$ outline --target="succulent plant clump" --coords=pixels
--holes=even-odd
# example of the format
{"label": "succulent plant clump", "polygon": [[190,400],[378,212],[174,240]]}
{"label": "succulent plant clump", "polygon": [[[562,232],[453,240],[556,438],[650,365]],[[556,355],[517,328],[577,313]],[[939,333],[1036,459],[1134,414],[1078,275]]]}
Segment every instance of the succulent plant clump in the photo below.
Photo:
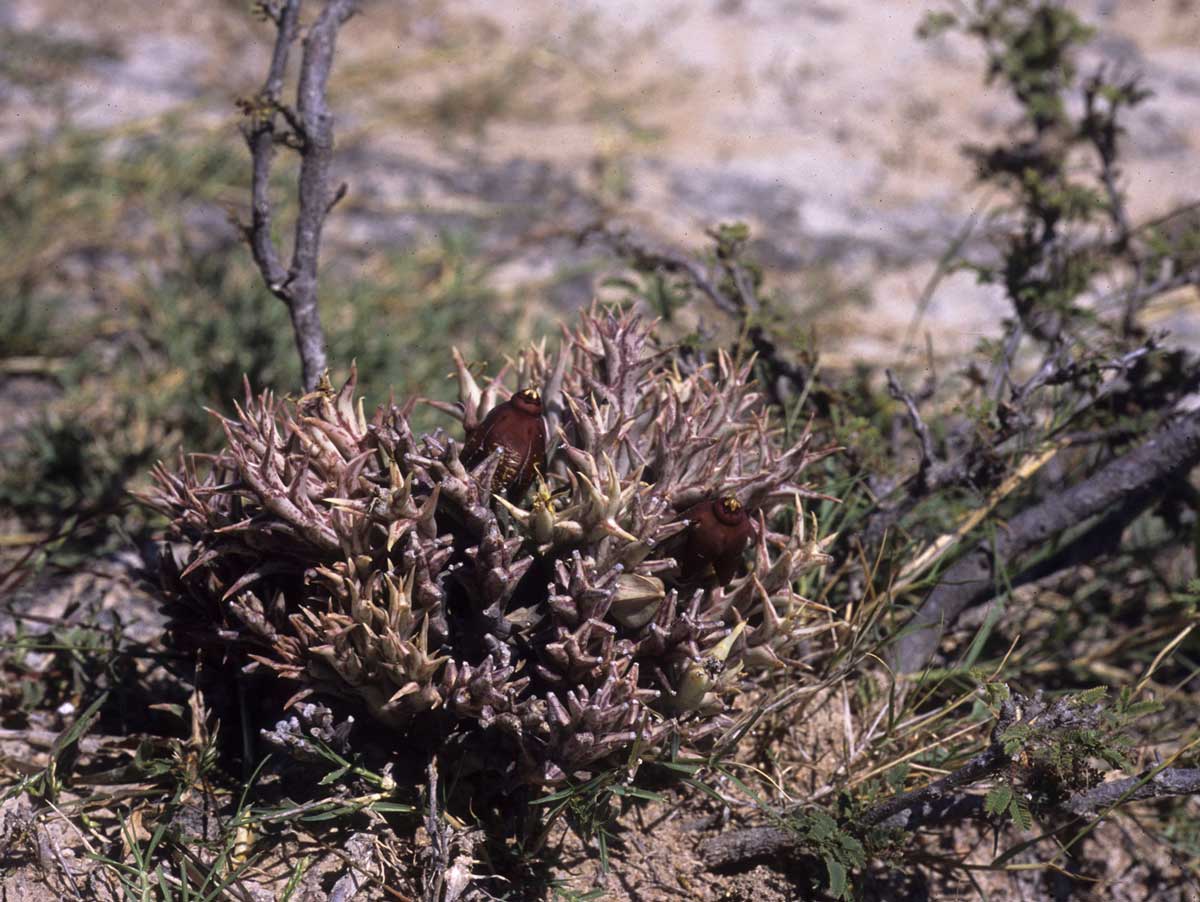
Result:
{"label": "succulent plant clump", "polygon": [[[593,310],[551,355],[543,344],[529,349],[490,380],[478,380],[456,353],[460,403],[427,402],[462,422],[466,444],[443,429],[417,436],[408,423],[412,405],[382,404],[369,419],[355,393],[355,372],[338,392],[328,384],[294,402],[263,392],[223,420],[227,444],[217,455],[188,457],[176,471],[158,466],[153,503],[172,519],[163,575],[178,631],[220,647],[248,668],[265,668],[296,684],[296,700],[314,694],[355,698],[402,740],[437,734],[487,742],[508,785],[547,785],[584,776],[637,746],[643,756],[663,753],[669,743],[704,744],[730,723],[732,695],[789,659],[802,635],[819,627],[816,613],[796,591],[797,576],[826,559],[807,534],[800,501],[817,495],[800,477],[827,450],[814,450],[808,433],[786,448],[752,379],[751,363],[736,365],[726,356],[688,370],[639,316]],[[773,514],[784,505],[796,509],[788,532],[772,531]]]}

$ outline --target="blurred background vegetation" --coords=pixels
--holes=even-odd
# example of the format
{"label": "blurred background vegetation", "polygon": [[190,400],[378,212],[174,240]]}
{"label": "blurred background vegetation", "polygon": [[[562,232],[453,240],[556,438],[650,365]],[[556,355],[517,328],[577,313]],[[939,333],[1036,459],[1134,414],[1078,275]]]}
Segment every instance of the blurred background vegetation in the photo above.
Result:
{"label": "blurred background vegetation", "polygon": [[[1001,571],[1028,577],[949,632],[935,669],[894,709],[895,684],[849,665],[879,654],[958,552],[1005,529],[1010,518],[1134,446],[1193,385],[1200,331],[1195,284],[1168,285],[1126,315],[1129,273],[1148,281],[1196,266],[1199,230],[1188,212],[1200,150],[1200,8],[1186,0],[1155,4],[995,2],[938,6],[892,2],[710,3],[651,11],[639,5],[526,3],[502,17],[481,3],[378,6],[346,27],[329,98],[339,120],[335,171],[351,191],[329,220],[320,298],[336,382],[356,360],[366,401],[451,396],[449,348],[493,371],[524,341],[550,335],[593,297],[645,306],[695,355],[723,346],[763,354],[761,374],[789,430],[809,421],[847,450],[825,462],[819,488],[844,500],[815,508],[822,535],[835,536],[836,565],[800,590],[839,613],[842,643],[815,726],[774,710],[739,759],[688,797],[699,819],[814,801],[787,822],[816,864],[793,878],[836,894],[986,890],[994,898],[1087,897],[1089,880],[1115,881],[1098,844],[1050,860],[1024,847],[1019,804],[994,852],[982,833],[912,841],[843,831],[868,806],[956,767],[984,744],[997,705],[979,686],[1002,681],[1027,694],[1133,689],[1160,704],[1128,745],[1129,705],[1096,744],[1033,743],[1029,754],[1083,781],[1098,749],[1143,765],[1167,759],[1195,767],[1200,533],[1195,479],[1118,528],[1109,546],[1051,583],[1037,579],[1037,552]],[[142,679],[173,706],[197,697],[140,659],[154,640],[54,587],[149,546],[159,525],[132,498],[154,461],[214,448],[222,437],[216,417],[250,385],[294,392],[300,376],[286,309],[265,290],[235,223],[247,216],[248,159],[236,131],[235,101],[260,85],[271,35],[240,1],[159,6],[118,0],[99,18],[59,0],[17,0],[0,12],[0,588],[28,618],[4,630],[3,728],[63,730],[88,710],[113,734],[134,729],[113,716],[121,687]],[[1200,849],[1195,800],[1169,800],[1101,829],[1130,885],[1120,892],[1194,893]],[[175,736],[139,773],[166,790],[168,810],[205,779],[227,794],[210,889],[225,884],[244,820],[241,776],[217,773],[215,738],[182,709],[136,726]],[[737,297],[736,273],[752,280],[757,308],[730,317],[679,269],[596,235],[598,221],[684,248],[712,270],[718,290]],[[1120,163],[1109,187],[1092,159],[1098,124],[1083,107],[1087,76],[1107,72],[1102,98],[1121,108]],[[924,455],[902,397],[888,390],[888,366],[923,414],[939,459],[971,461],[965,477],[916,493]],[[574,823],[591,843],[631,802],[605,786],[575,800]],[[159,899],[154,862],[187,860],[161,837],[143,846],[125,889]],[[585,898],[601,881],[565,867],[543,885],[563,898]],[[273,177],[280,219],[293,215],[294,161],[281,157]],[[1015,414],[997,387],[1027,386],[1047,360],[1060,380],[1031,389]],[[1133,360],[1116,388],[1106,366],[1167,328],[1171,339]],[[1053,561],[1096,525],[1091,520],[1036,551]],[[1028,461],[1054,441],[1078,442],[1042,470]],[[896,876],[886,862],[901,860],[931,877]],[[973,870],[952,859],[965,848],[989,862]],[[331,786],[356,777],[328,758]],[[1048,222],[1061,238],[1050,253],[1038,237]],[[1123,231],[1114,213],[1114,185],[1131,224]],[[920,558],[946,536],[954,540],[944,557]],[[1136,71],[1151,96],[1121,90]],[[267,834],[286,805],[254,822]]]}
{"label": "blurred background vegetation", "polygon": [[[245,177],[245,162],[226,133],[194,133],[172,126],[166,134],[116,135],[66,130],[49,149],[40,143],[19,148],[4,171],[0,230],[16,239],[6,259],[0,349],[7,375],[46,382],[52,401],[24,413],[29,425],[7,441],[0,500],[29,530],[57,533],[68,518],[74,521],[71,538],[96,554],[129,540],[127,517],[141,517],[128,502],[127,489],[157,459],[170,459],[180,447],[209,449],[221,433],[208,408],[225,412],[243,393],[243,376],[254,386],[295,387],[299,372],[287,309],[270,295],[235,234],[218,219],[216,240],[186,225],[186,213],[235,195]],[[509,347],[514,330],[487,281],[488,265],[476,255],[465,231],[406,252],[383,250],[362,261],[354,278],[328,280],[326,321],[331,356],[343,374],[356,359],[369,398],[448,395],[441,355],[454,343],[475,358],[481,336],[488,338],[488,354]],[[82,298],[63,271],[83,258],[92,292]],[[286,171],[280,174],[280,197],[287,195]]]}

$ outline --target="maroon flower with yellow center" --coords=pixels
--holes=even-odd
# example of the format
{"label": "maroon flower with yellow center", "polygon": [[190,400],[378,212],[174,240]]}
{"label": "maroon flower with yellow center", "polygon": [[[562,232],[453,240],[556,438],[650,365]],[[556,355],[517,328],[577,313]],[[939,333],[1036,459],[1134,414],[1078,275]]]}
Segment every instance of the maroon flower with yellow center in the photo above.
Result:
{"label": "maroon flower with yellow center", "polygon": [[461,459],[466,468],[474,468],[499,448],[501,458],[496,470],[493,483],[497,491],[506,491],[510,500],[518,500],[531,484],[536,471],[544,470],[546,465],[546,429],[541,398],[536,389],[526,388],[517,392],[507,401],[494,407],[479,425],[468,432]]}
{"label": "maroon flower with yellow center", "polygon": [[691,521],[679,558],[682,578],[686,581],[705,577],[710,566],[723,586],[733,579],[742,563],[744,551],[756,531],[753,522],[744,506],[734,496],[728,495],[715,499],[702,501],[683,512],[683,518]]}

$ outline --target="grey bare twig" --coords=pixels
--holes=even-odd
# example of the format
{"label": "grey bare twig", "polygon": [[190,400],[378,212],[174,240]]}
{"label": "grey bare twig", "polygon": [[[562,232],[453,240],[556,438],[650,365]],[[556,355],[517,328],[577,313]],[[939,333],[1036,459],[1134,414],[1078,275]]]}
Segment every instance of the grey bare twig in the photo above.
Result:
{"label": "grey bare twig", "polygon": [[[339,29],[358,9],[358,0],[327,0],[304,38],[295,109],[287,106],[281,100],[291,45],[298,37],[302,0],[260,4],[263,14],[275,24],[277,36],[266,81],[255,100],[242,103],[248,119],[242,130],[252,156],[252,221],[243,229],[259,269],[270,291],[288,306],[301,363],[305,390],[315,389],[326,367],[325,339],[318,309],[318,275],[321,233],[326,216],[346,192],[346,186],[331,187],[328,179],[334,142],[334,118],[327,105],[326,91]],[[299,208],[290,264],[285,267],[272,235],[273,208],[270,193],[271,168],[277,143],[293,148],[302,157],[298,189]]]}
{"label": "grey bare twig", "polygon": [[635,233],[627,229],[616,228],[603,223],[594,223],[582,230],[579,237],[581,242],[593,237],[606,244],[619,256],[626,258],[637,268],[683,274],[721,311],[738,318],[745,313],[739,298],[731,297],[717,285],[718,279],[703,262],[677,249]]}
{"label": "grey bare twig", "polygon": [[1002,740],[1004,732],[1016,721],[1018,714],[1017,704],[1011,700],[1003,702],[992,731],[988,747],[963,765],[945,776],[925,786],[876,805],[863,816],[862,823],[864,827],[889,826],[906,826],[909,818],[904,817],[914,811],[920,812],[926,805],[944,802],[963,789],[997,772],[1009,762],[1009,756],[1005,753]]}
{"label": "grey bare twig", "polygon": [[423,870],[423,894],[425,902],[437,902],[441,899],[445,873],[449,864],[450,847],[439,809],[439,777],[436,759],[430,759],[427,768],[428,811],[425,820],[425,826],[429,841],[425,866]]}
{"label": "grey bare twig", "polygon": [[1176,271],[1169,267],[1155,280],[1147,283],[1134,280],[1130,284],[1098,298],[1094,304],[1097,309],[1106,309],[1124,299],[1128,304],[1139,308],[1149,301],[1175,290],[1189,286],[1200,284],[1200,266],[1193,266]]}
{"label": "grey bare twig", "polygon": [[[959,791],[996,772],[1008,762],[1001,740],[1003,733],[1017,718],[1017,705],[1007,700],[1002,706],[992,731],[988,748],[951,773],[925,787],[903,794],[871,808],[859,821],[862,828],[881,826],[907,826],[911,812],[939,809],[952,802]],[[710,869],[716,869],[767,856],[786,852],[796,847],[797,837],[795,832],[784,827],[754,827],[728,832],[703,843],[699,849],[700,855]]]}
{"label": "grey bare twig", "polygon": [[921,456],[918,472],[918,479],[923,480],[930,467],[935,464],[936,458],[933,440],[929,429],[920,414],[915,400],[902,386],[891,369],[886,369],[885,372],[891,397],[903,403],[907,410],[912,428],[919,440]]}
{"label": "grey bare twig", "polygon": [[1200,768],[1166,768],[1150,776],[1137,776],[1107,782],[1072,797],[1066,804],[1067,809],[1078,815],[1085,815],[1125,802],[1172,796],[1200,793]]}
{"label": "grey bare twig", "polygon": [[995,542],[983,541],[947,569],[920,607],[893,650],[893,665],[902,672],[920,671],[933,656],[944,630],[967,608],[990,598],[995,590],[997,571],[1015,562],[1018,557],[1073,526],[1120,506],[1130,513],[1140,512],[1161,496],[1162,487],[1184,476],[1200,461],[1200,411],[1193,411],[1159,428],[1145,443],[1108,463],[1090,477],[1020,512],[997,534]]}
{"label": "grey bare twig", "polygon": [[[1065,696],[1048,703],[1040,693],[1032,697],[1015,696],[1002,702],[990,734],[988,746],[959,767],[935,781],[872,806],[846,826],[859,834],[878,828],[912,831],[926,827],[988,817],[983,796],[968,791],[1012,764],[1013,758],[1005,751],[1005,734],[1015,723],[1036,723],[1050,737],[1072,728],[1093,724],[1101,709],[1097,706],[1078,706]],[[1165,768],[1158,772],[1113,781],[1073,794],[1054,809],[1069,817],[1086,817],[1098,811],[1132,801],[1199,793],[1200,789],[1200,769]],[[781,825],[753,827],[729,831],[700,844],[698,852],[709,869],[719,869],[751,861],[800,853],[797,832]],[[780,811],[783,818],[798,808]]]}

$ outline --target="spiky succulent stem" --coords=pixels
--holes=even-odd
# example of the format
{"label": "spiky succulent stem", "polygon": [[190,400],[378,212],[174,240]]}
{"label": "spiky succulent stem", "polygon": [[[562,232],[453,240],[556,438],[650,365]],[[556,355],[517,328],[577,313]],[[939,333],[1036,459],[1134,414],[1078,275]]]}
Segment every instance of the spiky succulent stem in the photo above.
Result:
{"label": "spiky succulent stem", "polygon": [[[177,469],[157,468],[153,503],[171,518],[169,563],[163,570],[178,633],[228,647],[247,668],[266,668],[297,684],[297,695],[355,696],[380,721],[405,736],[433,716],[467,739],[499,733],[511,752],[505,775],[514,784],[550,784],[579,776],[637,745],[644,755],[660,754],[674,737],[694,746],[724,727],[730,694],[785,660],[813,616],[795,588],[798,575],[826,559],[806,533],[801,500],[816,495],[800,478],[805,467],[830,450],[813,451],[808,433],[786,448],[752,380],[751,366],[719,355],[714,366],[682,374],[639,317],[592,311],[565,338],[556,357],[533,347],[482,387],[456,353],[460,403],[434,405],[458,418],[469,433],[512,395],[509,382],[539,390],[545,404],[550,458],[527,497],[501,497],[514,483],[496,477],[512,448],[474,454],[465,467],[461,443],[442,430],[415,437],[405,409],[385,404],[368,420],[355,394],[356,372],[338,392],[327,382],[295,402],[251,393],[224,424],[228,443],[215,457],[186,459]],[[697,505],[717,501],[737,536],[709,536]],[[767,527],[779,506],[795,506],[794,529],[783,535]]]}

